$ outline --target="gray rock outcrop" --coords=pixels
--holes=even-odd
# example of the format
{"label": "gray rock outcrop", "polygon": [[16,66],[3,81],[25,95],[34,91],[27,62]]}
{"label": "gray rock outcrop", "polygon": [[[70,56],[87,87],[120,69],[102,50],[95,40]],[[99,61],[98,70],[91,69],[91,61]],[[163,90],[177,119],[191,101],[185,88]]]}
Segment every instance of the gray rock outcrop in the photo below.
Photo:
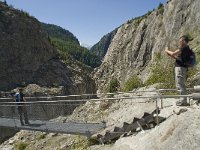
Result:
{"label": "gray rock outcrop", "polygon": [[53,45],[51,45],[50,41],[47,35],[43,30],[39,21],[27,13],[13,8],[6,5],[2,2],[0,2],[0,91],[4,90],[4,91],[13,89],[20,86],[26,86],[30,84],[36,84],[42,87],[56,87],[63,86],[65,91],[61,94],[93,93],[96,91],[95,84],[90,75],[92,69],[88,67],[81,64],[72,58],[70,58],[69,63],[62,60],[57,51]]}
{"label": "gray rock outcrop", "polygon": [[35,19],[25,15],[26,14],[11,8],[5,5],[0,4],[1,13],[0,14],[1,19],[0,26],[0,37],[1,41],[0,48],[0,69],[1,67],[0,76],[1,80],[0,81],[0,89],[7,89],[15,87],[23,83],[23,82],[28,83],[32,82],[34,74],[43,64],[47,62],[51,59],[56,56],[56,52],[52,45],[51,46],[49,42],[45,35],[42,31],[39,22]]}
{"label": "gray rock outcrop", "polygon": [[163,7],[158,8],[150,13],[138,18],[132,20],[123,25],[119,28],[110,45],[107,53],[102,64],[99,68],[95,73],[94,77],[98,86],[99,92],[105,91],[105,88],[111,80],[111,79],[116,78],[122,83],[123,83],[133,75],[139,75],[143,81],[148,78],[149,68],[151,64],[154,60],[156,53],[160,53],[166,60],[166,65],[168,61],[163,51],[164,51],[165,46],[169,45],[171,49],[172,48],[176,48],[175,44],[177,40],[180,36],[184,34],[188,34],[195,39],[189,45],[196,51],[200,51],[199,41],[200,37],[199,35],[200,31],[200,14],[199,9],[200,5],[200,1],[196,0],[181,1],[177,0],[171,0],[166,3]]}

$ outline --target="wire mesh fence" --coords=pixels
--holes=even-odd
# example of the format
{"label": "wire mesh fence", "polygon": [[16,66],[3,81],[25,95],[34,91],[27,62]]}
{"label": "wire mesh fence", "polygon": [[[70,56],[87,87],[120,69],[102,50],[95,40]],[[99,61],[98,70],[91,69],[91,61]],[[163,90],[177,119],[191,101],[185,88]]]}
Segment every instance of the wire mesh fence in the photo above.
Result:
{"label": "wire mesh fence", "polygon": [[91,96],[90,97],[82,96],[83,97],[77,96],[78,97],[73,96],[69,97],[68,96],[62,97],[26,97],[26,102],[14,102],[14,99],[8,97],[0,98],[0,117],[15,118],[17,118],[19,114],[18,108],[22,107],[24,109],[27,111],[29,119],[34,120],[48,120],[61,116],[66,116],[72,114],[73,110],[78,106],[83,105]]}

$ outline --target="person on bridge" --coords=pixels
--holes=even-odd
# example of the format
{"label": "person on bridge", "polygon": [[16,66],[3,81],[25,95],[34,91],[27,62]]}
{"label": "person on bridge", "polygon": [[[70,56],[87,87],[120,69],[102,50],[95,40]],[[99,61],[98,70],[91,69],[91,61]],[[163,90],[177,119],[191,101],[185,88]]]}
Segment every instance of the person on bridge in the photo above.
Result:
{"label": "person on bridge", "polygon": [[[187,56],[190,51],[190,49],[188,45],[189,40],[188,36],[184,35],[179,38],[179,48],[177,50],[173,51],[169,50],[167,46],[165,50],[165,51],[168,55],[176,60],[175,63],[175,81],[177,89],[179,89],[181,95],[186,95],[187,93],[185,84],[187,72],[188,69],[184,61],[183,61],[186,56],[187,58]],[[180,101],[179,101],[175,104],[178,106],[188,106],[187,99],[186,97],[181,97]]]}
{"label": "person on bridge", "polygon": [[23,97],[25,96],[21,87],[15,95],[14,94],[15,99],[15,103],[16,101],[18,106],[19,104],[18,108],[18,112],[20,119],[21,125],[24,125],[23,118],[24,116],[25,124],[29,125],[29,123],[26,107],[22,105],[24,105],[24,103],[19,103],[22,102],[26,102],[25,98]]}

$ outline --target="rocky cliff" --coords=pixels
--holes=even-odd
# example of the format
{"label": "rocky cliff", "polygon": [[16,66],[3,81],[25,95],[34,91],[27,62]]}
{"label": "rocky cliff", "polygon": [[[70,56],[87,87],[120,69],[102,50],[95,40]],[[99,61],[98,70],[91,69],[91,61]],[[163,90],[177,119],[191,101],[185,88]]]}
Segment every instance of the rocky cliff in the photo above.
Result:
{"label": "rocky cliff", "polygon": [[116,33],[118,29],[117,27],[116,29],[107,34],[100,39],[100,41],[93,46],[92,46],[90,50],[100,58],[103,59],[105,55],[107,52],[109,46]]}
{"label": "rocky cliff", "polygon": [[170,46],[170,48],[175,48],[176,41],[181,35],[186,34],[194,38],[190,45],[196,52],[200,52],[200,47],[199,43],[200,39],[199,32],[200,34],[200,14],[199,9],[200,5],[200,1],[196,0],[181,1],[179,0],[172,0],[167,2],[164,6],[161,6],[145,15],[132,20],[124,24],[119,28],[110,45],[107,53],[102,64],[96,72],[94,78],[95,78],[100,92],[105,91],[105,88],[108,84],[113,78],[117,78],[121,84],[128,80],[132,75],[137,75],[144,81],[149,78],[150,67],[155,58],[155,55],[159,53],[164,61],[163,65],[167,64],[169,60],[165,55],[164,50],[165,46]]}
{"label": "rocky cliff", "polygon": [[[36,84],[40,86],[55,87],[61,86],[65,87],[65,93],[83,93],[87,92],[91,93],[95,92],[95,85],[90,76],[91,69],[82,65],[78,62],[69,57],[68,62],[64,61],[61,57],[56,48],[52,46],[49,40],[47,34],[43,30],[39,21],[27,13],[13,8],[8,6],[4,3],[0,2],[0,90],[9,90],[15,88],[19,86],[26,86],[29,84]],[[76,39],[76,40],[78,44],[78,40]]]}
{"label": "rocky cliff", "polygon": [[8,7],[8,6],[1,4],[0,5],[0,35],[1,42],[0,47],[0,65],[1,71],[0,76],[1,78],[0,83],[0,87],[3,89],[12,88],[18,84],[22,84],[22,82],[29,82],[33,81],[34,76],[35,72],[39,69],[41,65],[47,62],[55,56],[56,52],[50,44],[46,37],[43,33],[37,20],[28,16],[27,14]]}
{"label": "rocky cliff", "polygon": [[[163,65],[167,64],[167,58],[163,52],[164,47],[170,43],[172,43],[170,47],[175,49],[175,41],[181,34],[188,34],[194,38],[190,45],[197,53],[199,56],[200,47],[199,43],[200,39],[199,35],[200,11],[199,13],[200,4],[200,0],[189,0],[185,1],[181,0],[171,0],[163,7],[161,7],[143,16],[130,21],[120,27],[115,35],[109,48],[103,63],[100,68],[98,68],[95,74],[95,78],[99,87],[99,91],[103,91],[105,86],[107,85],[112,78],[117,78],[122,84],[130,77],[135,74],[144,80],[149,77],[150,67],[153,63],[157,53],[160,53],[164,61]],[[199,149],[199,106],[194,106],[188,107],[186,112],[179,115],[173,114],[173,111],[170,106],[172,102],[174,106],[176,100],[172,99],[168,99],[170,105],[165,102],[164,112],[167,111],[173,115],[167,119],[167,120],[155,128],[127,137],[119,139],[115,144],[107,145],[104,146],[100,145],[89,147],[90,143],[86,139],[79,136],[60,134],[49,134],[38,132],[37,133],[22,131],[9,140],[4,142],[0,147],[2,149],[14,149],[18,146],[25,145],[26,149],[82,149],[121,149],[186,149]],[[138,111],[132,109],[137,105],[132,101],[124,101],[120,100],[115,102],[105,102],[87,103],[82,107],[77,108],[74,112],[71,117],[76,120],[76,117],[81,119],[85,116],[93,121],[105,121],[110,124],[117,122],[123,123],[123,120],[131,119],[132,115]],[[69,75],[70,79],[74,78],[73,83],[79,84],[83,83],[80,77],[81,75],[81,68],[74,64],[66,65],[62,64],[63,68],[69,68],[69,73],[64,69],[65,73]],[[58,69],[56,72],[62,74],[57,64],[60,64],[60,60],[56,61],[52,60],[47,62],[49,67],[42,66],[40,71],[41,75],[36,76],[40,82],[47,80],[46,78],[51,72],[45,71],[52,67]],[[197,85],[199,82],[198,71],[194,79]],[[76,75],[71,74],[70,70],[73,70]],[[144,108],[135,108],[140,111]],[[88,78],[88,82],[91,82],[90,78]],[[150,104],[149,100],[146,104]]]}

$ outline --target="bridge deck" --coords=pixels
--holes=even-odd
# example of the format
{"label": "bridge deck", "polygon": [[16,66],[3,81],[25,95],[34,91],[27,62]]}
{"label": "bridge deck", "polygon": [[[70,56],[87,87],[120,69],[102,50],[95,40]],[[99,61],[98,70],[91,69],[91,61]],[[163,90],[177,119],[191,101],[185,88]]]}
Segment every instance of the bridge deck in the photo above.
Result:
{"label": "bridge deck", "polygon": [[89,137],[97,132],[102,129],[105,128],[105,124],[101,123],[79,123],[69,122],[63,123],[47,121],[33,120],[29,120],[30,124],[31,125],[27,125],[21,126],[19,119],[1,118],[0,116],[0,126],[14,128],[22,130],[29,130],[47,132],[54,132],[59,133],[72,134],[88,136]]}

